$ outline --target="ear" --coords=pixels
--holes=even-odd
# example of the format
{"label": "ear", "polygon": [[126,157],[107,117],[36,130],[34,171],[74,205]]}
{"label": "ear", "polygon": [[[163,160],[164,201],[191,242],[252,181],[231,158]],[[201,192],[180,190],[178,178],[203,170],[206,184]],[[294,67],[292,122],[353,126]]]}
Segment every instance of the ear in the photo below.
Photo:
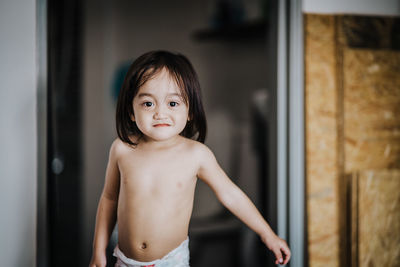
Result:
{"label": "ear", "polygon": [[133,114],[131,115],[131,119],[134,123],[135,119],[135,118]]}

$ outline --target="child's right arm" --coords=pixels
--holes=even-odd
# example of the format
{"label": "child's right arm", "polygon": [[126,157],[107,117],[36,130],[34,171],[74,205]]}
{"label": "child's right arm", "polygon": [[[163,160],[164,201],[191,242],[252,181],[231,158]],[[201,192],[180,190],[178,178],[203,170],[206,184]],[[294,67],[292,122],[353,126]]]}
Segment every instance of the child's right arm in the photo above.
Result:
{"label": "child's right arm", "polygon": [[117,209],[120,181],[120,177],[117,160],[117,141],[114,141],[110,149],[108,165],[107,166],[105,182],[102,194],[99,203],[97,211],[96,220],[95,233],[93,243],[93,248],[92,257],[89,267],[106,267],[106,248],[110,237],[116,222],[117,214]]}

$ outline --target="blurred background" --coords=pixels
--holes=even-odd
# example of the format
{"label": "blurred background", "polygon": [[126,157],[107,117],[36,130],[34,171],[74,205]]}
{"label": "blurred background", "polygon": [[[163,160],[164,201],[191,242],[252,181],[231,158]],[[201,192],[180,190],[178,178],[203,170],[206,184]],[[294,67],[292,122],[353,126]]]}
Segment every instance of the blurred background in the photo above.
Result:
{"label": "blurred background", "polygon": [[[88,1],[48,1],[49,96],[50,104],[48,143],[53,155],[49,171],[50,188],[50,218],[51,226],[49,249],[52,261],[56,266],[76,264],[84,266],[90,259],[96,210],[103,185],[110,144],[116,138],[115,125],[115,114],[116,100],[126,72],[131,63],[140,55],[150,50],[161,49],[182,53],[190,59],[199,75],[209,127],[207,142],[230,177],[244,189],[265,215],[267,211],[266,203],[267,137],[267,126],[268,76],[267,32],[268,2],[258,1],[148,1]],[[192,266],[241,266],[246,262],[262,265],[266,264],[267,254],[258,238],[222,207],[211,190],[199,180],[197,188],[190,233],[191,261]],[[65,260],[66,247],[77,257],[70,257],[70,263]],[[109,254],[116,243],[116,237],[111,241]],[[59,165],[60,171],[54,171],[54,167]]]}
{"label": "blurred background", "polygon": [[[190,59],[200,79],[208,125],[206,144],[213,150],[220,164],[230,177],[253,201],[275,231],[288,240],[293,252],[292,266],[400,266],[400,249],[400,119],[400,2],[393,0],[379,2],[356,0],[347,1],[209,0],[133,1],[129,0],[107,1],[79,0],[15,1],[7,0],[0,3],[0,74],[1,140],[0,169],[0,260],[4,266],[87,266],[90,260],[97,204],[103,187],[109,147],[116,137],[114,116],[118,93],[129,64],[146,51],[161,49],[182,53]],[[190,232],[191,266],[273,266],[273,256],[254,233],[229,213],[205,184],[198,180]],[[115,231],[108,247],[109,265],[113,263],[112,250],[117,241]]]}

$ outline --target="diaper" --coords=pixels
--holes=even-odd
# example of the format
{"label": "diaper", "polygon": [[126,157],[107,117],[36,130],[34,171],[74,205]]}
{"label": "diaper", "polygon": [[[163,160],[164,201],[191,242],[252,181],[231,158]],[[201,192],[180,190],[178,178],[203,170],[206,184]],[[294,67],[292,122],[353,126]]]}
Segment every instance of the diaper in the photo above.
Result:
{"label": "diaper", "polygon": [[159,259],[149,262],[142,262],[131,259],[125,256],[121,250],[119,249],[118,245],[115,247],[113,255],[117,257],[117,261],[114,267],[152,267],[150,266],[159,267],[189,267],[189,237],[179,245],[179,246],[171,251],[165,256],[161,259]]}

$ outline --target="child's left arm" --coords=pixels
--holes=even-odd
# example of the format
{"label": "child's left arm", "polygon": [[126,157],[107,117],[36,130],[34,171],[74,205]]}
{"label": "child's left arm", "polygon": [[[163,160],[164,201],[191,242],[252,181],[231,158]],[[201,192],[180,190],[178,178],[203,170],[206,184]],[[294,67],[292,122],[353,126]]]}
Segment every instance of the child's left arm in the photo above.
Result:
{"label": "child's left arm", "polygon": [[289,248],[285,241],[277,236],[273,231],[252,202],[239,187],[234,184],[220,167],[213,153],[205,146],[201,146],[199,157],[200,167],[199,165],[198,177],[210,186],[213,191],[214,191],[220,202],[251,229],[257,233],[269,249],[275,254],[276,258],[275,264],[285,264],[289,261],[291,253]]}

